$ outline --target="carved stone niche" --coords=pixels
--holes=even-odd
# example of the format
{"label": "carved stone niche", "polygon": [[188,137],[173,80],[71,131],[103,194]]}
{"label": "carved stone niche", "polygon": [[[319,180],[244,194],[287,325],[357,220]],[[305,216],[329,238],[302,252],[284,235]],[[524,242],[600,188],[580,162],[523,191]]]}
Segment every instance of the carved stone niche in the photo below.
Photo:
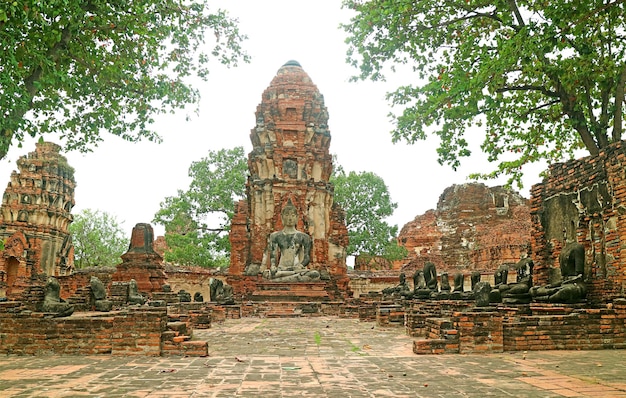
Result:
{"label": "carved stone niche", "polygon": [[0,290],[1,288],[0,297],[11,296],[19,294],[24,288],[30,284],[31,271],[27,264],[26,256],[28,245],[26,238],[22,232],[18,231],[6,240],[5,248],[0,257]]}

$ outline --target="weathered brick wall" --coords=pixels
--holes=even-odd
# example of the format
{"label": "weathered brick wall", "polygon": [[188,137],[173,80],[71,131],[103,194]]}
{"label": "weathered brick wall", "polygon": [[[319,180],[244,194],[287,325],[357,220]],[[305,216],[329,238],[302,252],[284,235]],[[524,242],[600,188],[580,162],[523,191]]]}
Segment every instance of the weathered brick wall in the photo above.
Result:
{"label": "weathered brick wall", "polygon": [[369,275],[364,277],[352,276],[350,279],[350,289],[353,293],[353,297],[357,298],[362,295],[366,295],[372,292],[380,292],[385,288],[397,286],[399,282],[399,279],[397,275]]}
{"label": "weathered brick wall", "polygon": [[453,312],[467,310],[475,305],[474,301],[468,300],[428,300],[426,301],[412,301],[408,303],[405,312],[405,324],[406,332],[409,336],[418,337],[422,337],[426,336],[426,318],[433,317],[447,317],[451,316]]}
{"label": "weathered brick wall", "polygon": [[205,301],[210,301],[210,280],[213,278],[223,280],[225,283],[225,276],[220,274],[219,270],[202,268],[200,267],[182,267],[166,266],[167,284],[169,284],[173,292],[184,290],[190,293],[193,299],[195,293],[201,293]]}
{"label": "weathered brick wall", "polygon": [[501,315],[496,312],[488,311],[474,311],[472,312],[457,312],[452,315],[453,325],[458,329],[459,349],[459,353],[462,354],[492,352],[503,352],[503,319]]}
{"label": "weathered brick wall", "polygon": [[587,298],[592,301],[608,301],[617,297],[623,297],[626,286],[626,258],[620,254],[626,242],[626,177],[624,173],[626,166],[626,149],[622,141],[608,147],[595,157],[588,157],[550,166],[547,178],[532,188],[531,196],[532,238],[531,236],[532,256],[535,263],[534,274],[535,284],[544,284],[554,279],[559,267],[558,258],[565,241],[565,235],[569,239],[575,239],[585,247],[586,255],[585,276],[588,288]]}
{"label": "weathered brick wall", "polygon": [[61,287],[60,292],[61,298],[66,300],[82,288],[89,287],[91,278],[92,276],[96,276],[105,286],[109,286],[112,279],[112,275],[115,271],[115,267],[91,267],[89,268],[79,269],[70,275],[62,276],[58,276],[57,279]]}
{"label": "weathered brick wall", "polygon": [[599,308],[595,309],[585,308],[575,309],[566,314],[518,316],[506,319],[503,326],[504,334],[504,351],[542,350],[555,350],[559,349],[576,350],[609,349],[626,348],[626,300],[617,300],[611,308]]}
{"label": "weathered brick wall", "polygon": [[[220,274],[219,270],[200,268],[202,267],[176,267],[168,265],[166,268],[166,283],[170,285],[172,291],[177,292],[180,290],[184,290],[190,293],[192,298],[196,292],[201,293],[205,301],[209,301],[210,297],[210,282],[211,278],[216,278],[224,280],[225,276]],[[90,286],[91,275],[99,278],[107,288],[107,296],[111,297],[112,275],[117,270],[113,267],[92,267],[90,268],[80,269],[70,275],[57,277],[61,288],[60,295],[62,299],[71,300],[79,294],[83,294],[86,288]],[[150,296],[156,293],[153,292]]]}
{"label": "weathered brick wall", "polygon": [[404,327],[405,309],[401,304],[391,303],[379,303],[376,309],[376,324],[383,327],[394,326]]}
{"label": "weathered brick wall", "polygon": [[161,333],[165,330],[166,320],[165,310],[149,309],[135,309],[97,316],[77,315],[65,318],[52,318],[43,313],[25,311],[20,313],[19,305],[14,302],[0,303],[0,353],[5,354],[37,355],[52,354],[63,354],[82,355],[105,354],[131,356],[159,356],[161,352]]}

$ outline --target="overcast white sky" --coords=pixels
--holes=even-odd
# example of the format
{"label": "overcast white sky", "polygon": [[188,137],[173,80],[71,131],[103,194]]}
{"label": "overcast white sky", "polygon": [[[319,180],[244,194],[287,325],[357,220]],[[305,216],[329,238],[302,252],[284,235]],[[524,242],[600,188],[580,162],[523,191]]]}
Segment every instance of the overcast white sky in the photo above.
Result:
{"label": "overcast white sky", "polygon": [[[345,63],[346,54],[345,35],[338,25],[349,21],[349,13],[341,8],[341,0],[308,1],[300,0],[210,0],[211,7],[226,9],[239,20],[241,31],[250,37],[243,45],[252,57],[251,63],[230,69],[214,63],[208,81],[201,86],[200,115],[186,123],[184,112],[161,119],[156,127],[164,139],[161,144],[146,142],[131,144],[113,136],[105,136],[105,141],[90,154],[74,152],[64,153],[76,171],[75,214],[85,208],[100,209],[116,216],[128,234],[137,222],[150,222],[165,197],[176,195],[178,189],[187,189],[189,182],[187,173],[190,163],[205,156],[209,150],[243,146],[248,153],[252,148],[249,137],[250,131],[255,125],[255,112],[262,93],[283,64],[291,58],[299,62],[324,96],[330,117],[329,124],[332,140],[330,148],[346,171],[372,171],[384,179],[398,208],[388,222],[401,227],[429,209],[435,208],[440,195],[447,186],[467,182],[466,177],[471,172],[492,170],[484,155],[477,153],[456,172],[436,162],[436,139],[409,145],[404,143],[392,144],[390,133],[392,126],[387,116],[390,110],[384,95],[399,85],[413,82],[416,77],[409,73],[391,76],[387,83],[347,82],[355,70]],[[8,157],[0,162],[0,181],[7,181],[18,157],[34,150],[34,140],[28,140],[22,148],[11,147]],[[538,169],[527,173],[522,194],[527,197],[531,185],[539,182]],[[161,226],[153,225],[156,235],[164,233]],[[489,181],[487,185],[496,185],[500,182]],[[52,137],[45,138],[61,144]]]}

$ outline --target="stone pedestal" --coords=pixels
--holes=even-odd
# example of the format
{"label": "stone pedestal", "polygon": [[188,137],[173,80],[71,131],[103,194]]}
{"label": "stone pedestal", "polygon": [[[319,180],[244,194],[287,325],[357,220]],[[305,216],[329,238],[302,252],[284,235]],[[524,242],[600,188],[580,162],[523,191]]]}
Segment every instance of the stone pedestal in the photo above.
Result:
{"label": "stone pedestal", "polygon": [[256,285],[256,289],[250,296],[250,301],[272,301],[276,302],[281,301],[293,302],[314,301],[329,301],[330,297],[327,291],[325,282],[309,282],[291,283],[287,284],[283,283],[262,282]]}

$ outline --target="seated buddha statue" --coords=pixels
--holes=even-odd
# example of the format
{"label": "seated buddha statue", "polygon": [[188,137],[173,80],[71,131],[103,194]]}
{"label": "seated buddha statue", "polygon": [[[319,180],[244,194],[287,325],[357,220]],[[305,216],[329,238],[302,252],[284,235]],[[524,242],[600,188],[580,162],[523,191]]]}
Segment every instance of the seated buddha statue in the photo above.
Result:
{"label": "seated buddha statue", "polygon": [[269,235],[266,251],[266,256],[269,255],[270,268],[263,271],[264,278],[277,282],[302,282],[315,281],[320,279],[320,272],[306,268],[310,261],[310,253],[312,245],[310,236],[296,229],[297,217],[297,210],[290,200],[281,211],[281,218],[283,225],[283,229]]}

